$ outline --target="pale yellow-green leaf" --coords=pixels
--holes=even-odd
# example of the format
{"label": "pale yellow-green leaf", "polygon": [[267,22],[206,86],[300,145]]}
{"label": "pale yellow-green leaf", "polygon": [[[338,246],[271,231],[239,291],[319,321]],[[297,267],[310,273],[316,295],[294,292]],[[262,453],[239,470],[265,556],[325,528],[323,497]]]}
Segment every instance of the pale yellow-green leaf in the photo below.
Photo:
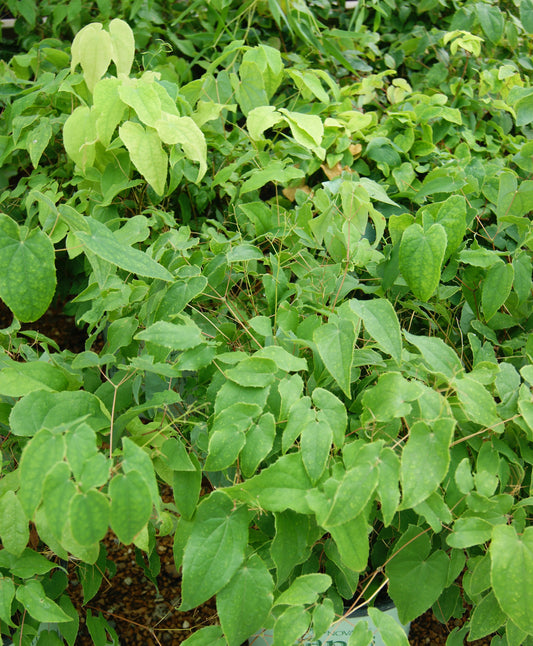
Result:
{"label": "pale yellow-green leaf", "polygon": [[118,94],[121,100],[135,111],[139,119],[146,125],[154,128],[156,123],[161,117],[161,102],[153,82],[145,79],[124,79],[118,88]]}
{"label": "pale yellow-green leaf", "polygon": [[261,106],[251,110],[247,117],[246,124],[252,140],[256,141],[262,138],[264,131],[278,123],[283,117],[273,106]]}
{"label": "pale yellow-green leaf", "polygon": [[163,195],[167,175],[168,157],[161,145],[160,139],[157,133],[151,128],[146,129],[140,124],[128,121],[120,126],[119,133],[121,139],[128,150],[132,162],[138,171],[159,195]]}
{"label": "pale yellow-green leaf", "polygon": [[79,61],[84,75],[84,79],[89,90],[92,93],[96,83],[100,80],[107,70],[112,59],[112,41],[109,33],[103,30],[101,23],[91,23],[79,32],[74,39],[72,47],[72,56],[71,69],[74,70]]}
{"label": "pale yellow-green leaf", "polygon": [[135,48],[135,44],[133,32],[127,23],[120,19],[113,19],[109,25],[109,32],[111,37],[112,49],[112,58],[115,63],[118,74],[122,74],[129,75],[134,58]]}
{"label": "pale yellow-green leaf", "polygon": [[163,142],[170,145],[176,144],[180,144],[188,158],[199,163],[199,169],[198,176],[196,181],[199,182],[205,174],[207,167],[207,147],[204,135],[195,123],[190,117],[180,117],[163,112],[161,119],[156,122],[155,126],[160,137]]}
{"label": "pale yellow-green leaf", "polygon": [[84,170],[93,164],[95,157],[95,144],[97,137],[95,119],[95,114],[88,106],[78,106],[68,118],[63,127],[63,141],[66,152],[73,161]]}
{"label": "pale yellow-green leaf", "polygon": [[93,97],[93,109],[96,119],[96,133],[98,138],[103,145],[107,147],[111,141],[112,136],[116,128],[124,116],[126,106],[120,98],[118,92],[121,81],[115,78],[106,78],[101,80],[95,85]]}

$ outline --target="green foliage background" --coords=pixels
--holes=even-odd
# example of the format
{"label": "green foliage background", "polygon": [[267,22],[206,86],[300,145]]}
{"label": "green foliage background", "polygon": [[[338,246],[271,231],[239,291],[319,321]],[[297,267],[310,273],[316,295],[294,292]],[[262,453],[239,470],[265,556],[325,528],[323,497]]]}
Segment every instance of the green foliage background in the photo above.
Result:
{"label": "green foliage background", "polygon": [[[533,532],[531,527],[533,442],[532,290],[533,120],[532,55],[533,1],[361,0],[354,9],[326,0],[213,0],[204,2],[7,0],[2,15],[15,17],[14,29],[4,29],[0,63],[0,297],[15,317],[0,333],[0,425],[2,464],[0,494],[0,631],[19,644],[75,643],[79,620],[66,591],[65,560],[77,559],[86,603],[96,594],[108,563],[102,540],[109,530],[148,556],[147,575],[158,576],[157,536],[174,535],[174,561],[182,573],[182,609],[191,609],[215,595],[221,626],[204,628],[186,640],[191,644],[238,646],[261,628],[272,629],[275,646],[289,646],[312,632],[319,637],[343,611],[345,600],[371,603],[386,588],[405,624],[432,607],[443,623],[473,607],[468,623],[448,635],[449,646],[495,633],[493,645],[532,644]],[[55,299],[67,300],[66,309],[87,332],[86,350],[76,354],[21,326],[38,320]],[[386,645],[407,643],[401,628],[372,608],[372,619]],[[87,618],[95,645],[119,639],[102,616]],[[358,629],[349,645],[369,645],[372,633]],[[164,482],[174,490],[174,503],[163,504],[159,489]],[[37,550],[28,546],[30,521],[42,542]],[[100,334],[106,341],[100,352],[91,348]]]}

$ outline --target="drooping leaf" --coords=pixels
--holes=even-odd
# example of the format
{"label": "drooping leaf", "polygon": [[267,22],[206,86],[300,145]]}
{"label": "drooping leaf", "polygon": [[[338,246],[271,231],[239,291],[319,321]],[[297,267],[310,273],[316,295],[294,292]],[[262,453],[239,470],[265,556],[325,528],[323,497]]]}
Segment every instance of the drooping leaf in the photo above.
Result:
{"label": "drooping leaf", "polygon": [[218,592],[230,582],[244,560],[248,536],[248,512],[244,506],[235,506],[231,498],[224,493],[215,491],[199,505],[193,521],[191,532],[184,551],[183,560],[182,601],[181,610],[190,609],[205,601]]}
{"label": "drooping leaf", "polygon": [[275,601],[275,605],[289,605],[296,606],[312,604],[317,600],[318,595],[326,591],[332,585],[332,579],[328,574],[313,573],[309,574],[301,575],[294,580],[289,587],[278,596]]}
{"label": "drooping leaf", "polygon": [[310,543],[310,523],[308,515],[298,514],[291,510],[274,513],[276,533],[272,542],[270,550],[272,558],[276,566],[276,577],[278,586],[288,578],[295,566],[307,559],[311,548]]}
{"label": "drooping leaf", "polygon": [[72,43],[72,53],[71,70],[73,73],[78,63],[80,63],[83,71],[85,81],[91,94],[95,85],[105,73],[112,59],[113,52],[112,41],[109,33],[102,29],[101,23],[90,23],[77,33]]}
{"label": "drooping leaf", "polygon": [[406,634],[401,625],[393,617],[377,608],[369,607],[368,610],[368,615],[377,628],[380,636],[386,646],[408,646],[409,642]]}
{"label": "drooping leaf", "polygon": [[25,227],[19,227],[17,223],[6,215],[0,213],[0,297],[22,322],[36,321],[46,311],[54,295],[56,284],[55,257],[54,247],[48,236],[40,229],[29,230]]}
{"label": "drooping leaf", "polygon": [[333,526],[325,525],[336,544],[343,563],[348,568],[356,572],[361,572],[367,567],[369,555],[369,529],[363,513],[342,523]]}
{"label": "drooping leaf", "polygon": [[491,42],[495,44],[498,43],[503,35],[504,29],[504,20],[503,15],[498,6],[490,5],[483,2],[478,2],[475,6],[477,17],[484,33]]}
{"label": "drooping leaf", "polygon": [[314,484],[319,480],[326,466],[330,452],[333,436],[332,429],[326,421],[320,421],[316,420],[307,424],[302,428],[300,444],[303,462],[307,472],[311,480]]}

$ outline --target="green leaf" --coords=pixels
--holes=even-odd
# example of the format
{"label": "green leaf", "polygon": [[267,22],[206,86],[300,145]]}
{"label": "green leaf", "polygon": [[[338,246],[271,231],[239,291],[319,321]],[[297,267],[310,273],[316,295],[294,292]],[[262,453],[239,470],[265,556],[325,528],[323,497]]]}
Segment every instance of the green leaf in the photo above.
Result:
{"label": "green leaf", "polygon": [[129,25],[123,20],[114,18],[110,23],[108,27],[111,38],[112,50],[112,58],[116,66],[117,74],[129,75],[133,61],[135,52],[135,45],[133,32]]}
{"label": "green leaf", "polygon": [[29,537],[28,519],[25,514],[21,504],[14,491],[7,491],[0,499],[0,535],[3,548],[18,557],[24,550],[27,544]]}
{"label": "green leaf", "polygon": [[503,35],[504,29],[504,19],[501,11],[498,6],[489,5],[484,2],[479,2],[475,4],[476,13],[482,29],[484,33],[491,42],[495,44],[499,42]]}
{"label": "green leaf", "polygon": [[291,584],[288,588],[277,597],[274,605],[290,605],[295,606],[311,604],[315,603],[319,595],[327,590],[332,585],[332,580],[330,576],[325,574],[314,573],[298,576]]}
{"label": "green leaf", "polygon": [[260,417],[257,423],[252,425],[246,433],[245,439],[245,443],[240,455],[240,467],[245,477],[249,478],[255,473],[260,463],[271,451],[274,441],[276,433],[276,424],[274,416],[270,413],[266,413]]}
{"label": "green leaf", "polygon": [[409,642],[405,633],[402,627],[395,618],[377,608],[369,607],[368,610],[368,615],[377,628],[381,638],[386,646],[409,646]]}
{"label": "green leaf", "polygon": [[274,638],[273,644],[293,644],[299,641],[302,636],[307,632],[310,622],[310,616],[308,611],[301,606],[290,606],[278,617],[275,623],[273,632]]}
{"label": "green leaf", "polygon": [[533,34],[533,0],[521,0],[520,5],[520,19],[523,26],[527,34]]}
{"label": "green leaf", "polygon": [[188,520],[191,520],[197,504],[201,488],[202,474],[201,467],[195,455],[191,453],[190,459],[195,469],[194,471],[186,470],[187,471],[178,470],[173,473],[172,488],[176,507],[181,516]]}
{"label": "green leaf", "polygon": [[146,253],[124,244],[111,232],[107,226],[89,216],[85,220],[89,227],[89,232],[77,230],[76,235],[87,248],[97,256],[127,271],[143,276],[170,281],[174,280],[171,274],[161,265],[154,260]]}
{"label": "green leaf", "polygon": [[470,621],[470,629],[468,637],[468,641],[473,641],[494,633],[504,624],[507,619],[507,615],[502,610],[493,592],[491,591],[475,604]]}
{"label": "green leaf", "polygon": [[98,116],[97,112],[86,106],[78,106],[67,119],[63,127],[63,143],[66,151],[70,158],[81,168],[83,172],[94,163],[96,153],[95,146],[97,135],[96,121]]}
{"label": "green leaf", "polygon": [[63,537],[63,532],[65,525],[65,511],[68,507],[71,499],[76,493],[76,488],[74,483],[71,479],[71,474],[69,466],[66,462],[57,462],[54,467],[50,469],[44,479],[43,488],[43,504],[44,512],[50,531],[57,540],[61,542]]}
{"label": "green leaf", "polygon": [[238,500],[251,501],[257,501],[260,507],[268,511],[278,512],[291,509],[299,513],[308,514],[311,510],[306,500],[307,492],[313,487],[304,467],[300,453],[292,453],[280,457],[275,463],[264,469],[257,475],[247,480],[242,483],[226,489],[227,493]]}
{"label": "green leaf", "polygon": [[62,435],[54,435],[46,429],[42,429],[29,441],[24,448],[20,462],[21,485],[17,495],[27,517],[31,519],[36,508],[41,500],[45,478],[49,471],[63,460],[65,452],[65,442]]}
{"label": "green leaf", "polygon": [[27,547],[20,556],[16,556],[4,550],[0,550],[0,567],[8,569],[11,575],[24,579],[28,579],[37,575],[42,575],[47,573],[56,567],[56,564],[45,557],[41,554]]}
{"label": "green leaf", "polygon": [[443,202],[430,205],[423,210],[423,220],[425,228],[427,228],[426,224],[438,223],[444,228],[447,239],[447,243],[444,260],[448,259],[461,245],[467,229],[467,220],[466,222],[467,210],[466,199],[461,195],[453,195]]}
{"label": "green leaf", "polygon": [[518,100],[515,105],[516,117],[516,122],[517,126],[524,126],[528,125],[533,122],[533,93],[530,89],[528,93],[527,93]]}
{"label": "green leaf", "polygon": [[261,139],[263,134],[267,129],[271,128],[282,120],[282,115],[272,106],[260,106],[249,111],[246,121],[246,126],[253,141],[257,141]]}
{"label": "green leaf", "polygon": [[300,445],[303,463],[311,481],[315,484],[324,472],[330,453],[331,445],[333,437],[332,430],[327,421],[312,421],[303,427],[301,434]]}
{"label": "green leaf", "polygon": [[85,81],[91,94],[95,85],[105,73],[112,59],[113,52],[112,41],[109,33],[103,30],[101,23],[90,23],[78,32],[73,40],[71,50],[72,54],[71,69],[73,73],[78,63],[80,63],[84,74]]}
{"label": "green leaf", "polygon": [[289,125],[292,134],[295,140],[303,146],[313,150],[321,145],[324,133],[324,127],[321,118],[317,115],[299,113],[280,108],[279,111],[282,114]]}
{"label": "green leaf", "polygon": [[314,331],[313,338],[321,359],[329,372],[346,395],[350,398],[351,372],[356,336],[355,327],[352,321],[345,319],[341,319],[333,323],[323,324]]}
{"label": "green leaf", "polygon": [[463,407],[465,413],[470,420],[477,423],[488,427],[502,423],[497,414],[496,404],[493,398],[484,386],[469,376],[465,376],[454,380],[453,385],[455,387],[459,400]]}
{"label": "green leaf", "polygon": [[180,117],[172,114],[163,113],[160,119],[158,119],[154,125],[162,141],[167,144],[171,145],[180,144],[186,156],[191,160],[199,163],[199,169],[196,181],[198,183],[204,176],[207,170],[207,144],[203,133],[196,124],[190,117],[184,116]]}
{"label": "green leaf", "polygon": [[309,516],[297,513],[290,510],[274,513],[276,532],[270,548],[271,557],[276,567],[277,587],[289,577],[295,566],[307,560],[310,550],[310,525]]}
{"label": "green leaf", "polygon": [[398,548],[386,567],[386,573],[390,580],[389,587],[389,594],[397,606],[400,623],[405,624],[419,616],[429,608],[440,596],[446,585],[449,561],[444,551],[438,550],[430,554],[430,540],[427,534],[420,534],[420,529],[415,527],[410,532],[406,532],[402,539],[402,545],[397,545]]}
{"label": "green leaf", "polygon": [[318,513],[317,520],[320,525],[330,527],[343,524],[362,513],[372,496],[376,488],[378,480],[378,473],[374,465],[369,462],[362,462],[345,472],[329,502],[326,514]]}
{"label": "green leaf", "polygon": [[[431,425],[421,421],[412,425],[409,432],[409,438],[402,452],[401,465],[401,478],[403,494],[402,508],[407,509],[415,506],[430,496],[437,488],[446,475],[450,461],[449,448],[455,426],[455,419],[441,418],[433,421]],[[424,464],[424,469],[420,468],[420,464]]]}
{"label": "green leaf", "polygon": [[34,168],[37,168],[41,157],[53,134],[49,118],[43,117],[40,121],[39,125],[28,133],[27,140],[27,148]]}
{"label": "green leaf", "polygon": [[215,491],[199,504],[189,538],[185,547],[183,558],[182,603],[180,607],[182,611],[193,608],[202,603],[218,592],[229,583],[243,562],[248,538],[248,510],[243,506],[236,506],[230,497],[219,491]]}
{"label": "green leaf", "polygon": [[258,555],[253,554],[246,562],[242,564],[228,584],[217,593],[216,600],[217,612],[226,638],[229,646],[239,646],[252,634],[263,626],[272,606],[274,583],[267,567]]}
{"label": "green leaf", "polygon": [[[26,395],[17,402],[11,411],[9,420],[12,431],[15,435],[29,437],[33,436],[42,428],[53,430],[67,424],[86,418],[86,422],[93,430],[98,431],[109,425],[109,419],[102,409],[102,402],[93,394],[86,391],[71,391],[51,392],[44,390],[34,390]],[[92,443],[95,447],[95,437],[93,432]]]}
{"label": "green leaf", "polygon": [[54,247],[48,236],[38,228],[30,231],[25,227],[20,227],[8,215],[0,214],[0,297],[13,312],[18,319],[24,322],[35,321],[45,313],[54,295],[56,284],[55,259]]}
{"label": "green leaf", "polygon": [[363,405],[369,409],[371,414],[376,420],[385,422],[400,417],[404,417],[408,415],[412,408],[409,403],[419,398],[423,392],[424,388],[421,383],[414,381],[409,381],[403,377],[400,373],[394,372],[389,372],[381,375],[378,380],[376,385],[365,390],[362,399]]}
{"label": "green leaf", "polygon": [[435,374],[439,374],[450,380],[464,372],[464,369],[459,358],[454,350],[441,339],[437,337],[420,336],[416,336],[404,331],[403,333],[406,339],[420,351],[424,360],[424,364],[428,371]]}
{"label": "green leaf", "polygon": [[59,368],[43,361],[34,361],[27,363],[17,363],[4,368],[0,370],[0,394],[12,397],[20,397],[37,390],[54,391],[60,391],[65,390],[68,386],[68,380],[63,371]]}
{"label": "green leaf", "polygon": [[415,297],[426,302],[434,293],[439,283],[441,274],[441,268],[447,245],[447,238],[444,228],[439,224],[434,224],[425,232],[419,224],[412,224],[404,232],[400,244],[400,270],[403,276]]}
{"label": "green leaf", "polygon": [[326,525],[327,529],[338,547],[339,553],[343,562],[347,567],[356,572],[363,572],[367,566],[369,555],[369,540],[368,536],[369,530],[368,526],[363,514],[356,516],[356,517],[334,526]]}
{"label": "green leaf", "polygon": [[225,376],[232,381],[242,386],[249,387],[264,387],[270,385],[274,380],[277,369],[276,363],[271,359],[262,358],[255,356],[241,360],[236,366],[225,371]]}
{"label": "green leaf", "polygon": [[306,359],[295,356],[280,346],[271,345],[260,349],[253,356],[256,357],[270,359],[275,362],[278,368],[286,372],[296,372],[309,369],[308,367]]}
{"label": "green leaf", "polygon": [[152,187],[159,196],[164,194],[167,173],[168,157],[161,145],[161,140],[157,132],[151,128],[145,129],[141,124],[131,121],[127,121],[119,127],[119,135],[130,155],[131,160],[138,171]]}
{"label": "green leaf", "polygon": [[345,433],[348,421],[346,409],[343,403],[331,392],[322,388],[314,388],[312,395],[313,403],[320,409],[317,413],[316,417],[319,422],[324,422],[331,426],[333,443],[337,448],[341,448],[345,440]]}
{"label": "green leaf", "polygon": [[13,627],[11,605],[12,607],[12,602],[15,596],[15,585],[12,579],[8,577],[0,576],[0,620],[4,622],[7,626]]}
{"label": "green leaf", "polygon": [[370,646],[374,643],[372,631],[369,628],[368,622],[364,620],[359,620],[355,625],[352,633],[349,638],[348,645],[346,646]]}
{"label": "green leaf", "polygon": [[533,601],[533,588],[531,584],[533,577],[533,527],[527,527],[519,537],[513,525],[499,525],[494,528],[490,547],[491,565],[491,580],[494,593],[499,604],[502,609],[518,627],[529,634],[533,634],[533,616],[531,612]]}
{"label": "green leaf", "polygon": [[135,339],[146,341],[168,348],[174,351],[182,350],[186,350],[197,346],[204,342],[200,328],[193,324],[176,324],[164,321],[158,321],[134,336]]}
{"label": "green leaf", "polygon": [[32,617],[38,621],[44,623],[59,623],[72,621],[71,617],[64,612],[57,604],[47,597],[42,585],[36,580],[30,580],[25,582],[17,588],[16,597]]}
{"label": "green leaf", "polygon": [[392,305],[388,300],[382,299],[374,299],[365,301],[352,299],[348,302],[350,307],[362,320],[366,330],[379,346],[381,350],[393,357],[399,365],[401,359],[402,344],[400,327],[397,315]]}
{"label": "green leaf", "polygon": [[306,175],[302,170],[293,166],[286,166],[284,162],[277,160],[272,160],[267,164],[265,168],[259,170],[255,169],[251,172],[249,177],[242,183],[241,187],[240,194],[243,195],[249,192],[257,190],[269,182],[273,182],[286,184],[292,180],[302,178]]}
{"label": "green leaf", "polygon": [[206,626],[196,631],[182,643],[185,646],[226,646],[226,641],[222,635],[222,630],[220,626],[216,625],[212,626]]}
{"label": "green leaf", "polygon": [[121,542],[127,545],[131,543],[137,534],[141,531],[148,521],[152,512],[152,503],[150,490],[143,477],[136,471],[131,471],[125,475],[120,474],[113,477],[109,484],[109,495],[111,499],[111,527]]}
{"label": "green leaf", "polygon": [[385,447],[381,452],[378,467],[379,478],[377,488],[377,493],[381,503],[381,511],[383,518],[384,525],[387,526],[392,522],[393,517],[397,510],[400,498],[399,484],[400,468],[400,460],[394,451],[390,447]]}
{"label": "green leaf", "polygon": [[[121,83],[117,78],[104,78],[97,83],[94,89],[92,111],[95,121],[95,125],[97,137],[105,147],[109,146],[113,135],[118,125],[122,120],[127,109],[125,103],[120,99],[119,90]],[[124,179],[128,179],[127,175]]]}
{"label": "green leaf", "polygon": [[90,489],[87,493],[78,493],[71,498],[68,513],[74,539],[82,545],[89,546],[100,541],[106,535],[108,527],[110,512],[110,506],[107,497],[102,493],[94,489]]}
{"label": "green leaf", "polygon": [[505,302],[510,294],[513,283],[514,275],[514,269],[512,264],[503,263],[499,262],[488,269],[486,276],[483,282],[481,300],[483,312],[486,320],[491,319]]}
{"label": "green leaf", "polygon": [[454,522],[453,532],[448,535],[447,542],[450,546],[458,549],[462,549],[476,545],[482,544],[489,540],[493,529],[493,525],[483,518],[471,517],[460,517]]}

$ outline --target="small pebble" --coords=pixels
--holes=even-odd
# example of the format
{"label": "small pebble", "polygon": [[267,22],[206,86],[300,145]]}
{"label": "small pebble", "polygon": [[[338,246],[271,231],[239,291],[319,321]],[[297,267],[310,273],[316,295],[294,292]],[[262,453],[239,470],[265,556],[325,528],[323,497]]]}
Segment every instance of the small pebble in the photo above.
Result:
{"label": "small pebble", "polygon": [[184,628],[188,628],[190,627],[190,623],[186,620],[184,622],[183,620],[182,627]]}
{"label": "small pebble", "polygon": [[131,577],[130,578],[129,576],[124,578],[124,584],[128,586],[130,586],[131,585],[133,581]]}

